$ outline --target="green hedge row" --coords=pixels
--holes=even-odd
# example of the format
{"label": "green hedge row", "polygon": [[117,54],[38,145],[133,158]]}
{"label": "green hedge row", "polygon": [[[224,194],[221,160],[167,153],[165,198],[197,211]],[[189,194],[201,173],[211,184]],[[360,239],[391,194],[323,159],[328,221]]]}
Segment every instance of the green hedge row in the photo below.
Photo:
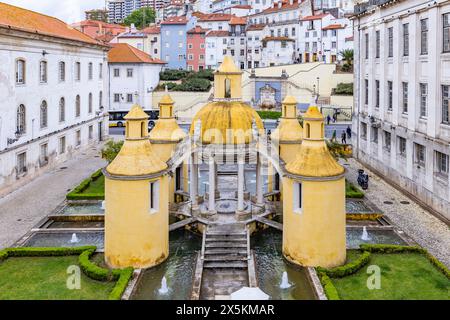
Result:
{"label": "green hedge row", "polygon": [[83,191],[87,189],[89,187],[90,183],[96,180],[102,176],[102,169],[100,169],[94,173],[88,178],[84,180],[76,187],[66,195],[66,199],[69,200],[103,200],[104,198],[104,194],[102,193],[83,193]]}
{"label": "green hedge row", "polygon": [[327,274],[319,273],[320,280],[324,289],[324,291],[326,295],[329,300],[340,300],[340,298],[337,290],[329,276],[325,275]]}
{"label": "green hedge row", "polygon": [[109,296],[109,300],[120,300],[122,295],[126,288],[133,274],[134,268],[116,269],[111,270],[100,267],[93,263],[90,258],[96,251],[96,246],[83,246],[81,247],[59,247],[37,248],[27,247],[0,249],[0,262],[8,258],[8,257],[51,256],[60,256],[79,255],[78,261],[81,269],[85,275],[92,279],[100,281],[117,281]]}
{"label": "green hedge row", "polygon": [[257,111],[257,112],[261,118],[262,119],[268,119],[275,120],[279,119],[282,115],[283,114],[279,111]]}
{"label": "green hedge row", "polygon": [[352,198],[361,199],[365,197],[365,194],[351,183],[346,180],[346,197],[348,198]]}
{"label": "green hedge row", "polygon": [[326,269],[318,267],[317,270],[321,273],[323,273],[333,278],[342,278],[351,275],[355,273],[369,263],[370,259],[371,253],[365,250],[358,258],[351,262],[343,266],[341,266],[331,269]]}
{"label": "green hedge row", "polygon": [[363,244],[360,246],[361,250],[370,251],[368,252],[377,253],[393,254],[398,253],[418,253],[422,254],[439,270],[448,278],[450,279],[450,271],[445,265],[432,255],[425,249],[421,247],[417,246],[408,246],[375,244],[371,245]]}

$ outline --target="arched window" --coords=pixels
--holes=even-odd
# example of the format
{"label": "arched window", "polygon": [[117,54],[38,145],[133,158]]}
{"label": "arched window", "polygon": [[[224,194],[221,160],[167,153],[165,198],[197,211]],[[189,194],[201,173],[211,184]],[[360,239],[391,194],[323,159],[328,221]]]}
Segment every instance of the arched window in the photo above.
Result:
{"label": "arched window", "polygon": [[88,112],[89,114],[92,113],[93,107],[93,97],[92,93],[89,93],[88,100]]}
{"label": "arched window", "polygon": [[63,96],[60,100],[59,105],[59,120],[60,122],[64,122],[65,120],[65,100]]}
{"label": "arched window", "polygon": [[40,129],[47,128],[48,124],[48,110],[47,103],[44,99],[41,103],[40,110]]}
{"label": "arched window", "polygon": [[80,117],[81,111],[80,95],[78,95],[76,96],[75,105],[75,115],[76,117]]}
{"label": "arched window", "polygon": [[310,138],[311,136],[310,128],[310,124],[308,124],[310,123],[306,124],[306,132],[307,130],[306,134],[306,138]]}
{"label": "arched window", "polygon": [[227,78],[226,80],[225,78],[225,92],[224,97],[227,98],[231,98],[231,80]]}
{"label": "arched window", "polygon": [[64,82],[65,80],[65,62],[61,61],[59,63],[59,80],[60,82]]}
{"label": "arched window", "polygon": [[17,133],[22,134],[24,134],[26,131],[26,109],[24,105],[22,104],[18,106],[17,113],[17,121],[16,125],[17,129]]}
{"label": "arched window", "polygon": [[24,59],[17,59],[16,62],[16,84],[25,84],[25,79],[26,63]]}
{"label": "arched window", "polygon": [[41,61],[40,62],[40,70],[39,68],[40,83],[47,83],[47,61],[43,60]]}
{"label": "arched window", "polygon": [[99,93],[99,108],[101,108],[103,104],[103,93],[101,90]]}

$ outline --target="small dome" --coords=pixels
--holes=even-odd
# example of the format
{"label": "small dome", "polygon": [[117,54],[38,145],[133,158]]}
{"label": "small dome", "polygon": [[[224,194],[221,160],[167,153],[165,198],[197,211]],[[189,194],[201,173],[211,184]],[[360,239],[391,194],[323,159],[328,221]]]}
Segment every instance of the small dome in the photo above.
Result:
{"label": "small dome", "polygon": [[297,104],[297,100],[293,96],[289,95],[287,96],[286,96],[282,103],[285,104],[292,104],[296,105]]}
{"label": "small dome", "polygon": [[233,60],[230,56],[225,56],[223,61],[221,65],[219,67],[217,71],[217,72],[222,73],[242,73],[242,70],[238,69]]}
{"label": "small dome", "polygon": [[124,117],[125,120],[141,120],[148,119],[149,117],[144,111],[141,106],[140,106],[136,104],[132,106],[132,107],[128,114],[125,116]]}
{"label": "small dome", "polygon": [[217,143],[220,144],[236,144],[240,143],[242,138],[244,143],[248,143],[252,142],[252,132],[253,122],[254,120],[259,131],[264,129],[263,123],[257,112],[249,105],[239,102],[229,102],[221,101],[219,102],[212,102],[204,106],[196,115],[193,119],[189,134],[194,134],[195,125],[199,119],[201,122],[201,140],[203,144]]}
{"label": "small dome", "polygon": [[174,104],[174,101],[169,94],[165,94],[161,99],[159,103],[160,104]]}
{"label": "small dome", "polygon": [[171,142],[178,142],[184,139],[187,135],[185,131],[179,127],[177,122],[173,117],[168,119],[160,119],[157,121],[155,126],[150,133],[149,137],[150,141]]}

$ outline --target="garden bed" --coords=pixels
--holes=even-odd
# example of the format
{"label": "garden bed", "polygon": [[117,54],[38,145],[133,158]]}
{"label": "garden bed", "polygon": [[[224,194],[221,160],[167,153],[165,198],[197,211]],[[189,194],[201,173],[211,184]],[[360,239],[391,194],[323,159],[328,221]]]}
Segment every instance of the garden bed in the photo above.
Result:
{"label": "garden bed", "polygon": [[[362,245],[360,250],[348,250],[348,257],[346,266],[330,269],[316,268],[327,295],[330,300],[435,300],[448,300],[448,293],[450,289],[450,274],[448,269],[425,250],[419,247],[409,247],[389,245]],[[376,266],[380,268],[381,275],[380,288],[370,290],[367,285],[368,280],[372,273],[368,273],[368,266]]]}
{"label": "garden bed", "polygon": [[346,180],[346,198],[350,198],[361,199],[365,197],[364,193],[351,183],[350,182]]}
{"label": "garden bed", "polygon": [[66,200],[104,200],[104,177],[101,169],[92,174],[88,179],[83,181],[76,187],[66,195]]}
{"label": "garden bed", "polygon": [[[13,248],[0,250],[0,300],[116,300],[120,299],[133,273],[133,268],[111,270],[100,267],[90,261],[90,257],[95,251],[96,247],[80,247],[76,248]],[[74,271],[69,272],[72,266],[78,266],[80,271],[80,289],[69,289],[67,283]]]}

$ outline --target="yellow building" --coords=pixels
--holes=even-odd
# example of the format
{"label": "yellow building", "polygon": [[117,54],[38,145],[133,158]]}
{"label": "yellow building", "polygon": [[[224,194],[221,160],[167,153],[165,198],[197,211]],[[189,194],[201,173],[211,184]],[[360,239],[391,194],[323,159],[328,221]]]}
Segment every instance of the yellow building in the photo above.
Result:
{"label": "yellow building", "polygon": [[169,233],[168,224],[168,185],[167,164],[158,157],[148,137],[148,116],[139,105],[134,105],[125,118],[127,122],[124,145],[115,159],[104,171],[105,177],[105,261],[111,268],[122,268],[131,266],[137,268],[146,268],[159,264],[168,257],[168,237]]}
{"label": "yellow building", "polygon": [[[150,141],[153,146],[154,151],[162,161],[166,162],[171,159],[178,144],[188,136],[179,126],[174,116],[174,102],[170,95],[166,93],[159,102],[160,113],[159,118],[149,136]],[[176,191],[180,191],[187,190],[187,182],[188,166],[183,164],[174,169],[173,176],[170,180],[169,197],[171,203],[176,202]]]}
{"label": "yellow building", "polygon": [[302,266],[319,266],[328,268],[344,264],[346,259],[346,223],[345,200],[345,169],[333,158],[328,149],[324,137],[324,119],[317,107],[311,106],[304,116],[303,140],[296,159],[286,163],[286,175],[283,179],[283,252],[287,259]]}

